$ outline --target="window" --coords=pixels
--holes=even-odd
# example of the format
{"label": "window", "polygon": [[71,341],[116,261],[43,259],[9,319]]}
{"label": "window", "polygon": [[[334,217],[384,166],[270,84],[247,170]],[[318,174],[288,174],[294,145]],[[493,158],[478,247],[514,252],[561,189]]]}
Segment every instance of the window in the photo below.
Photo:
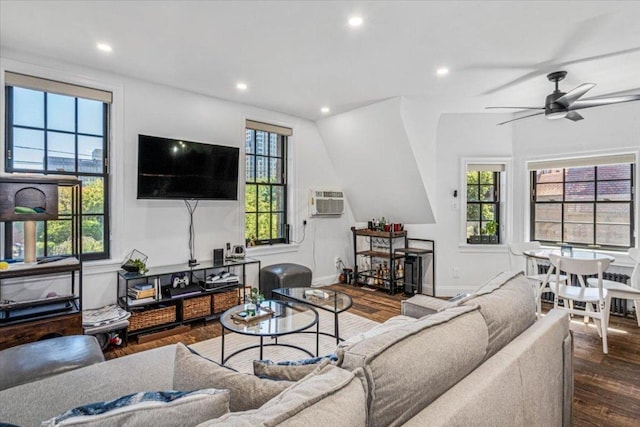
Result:
{"label": "window", "polygon": [[505,166],[501,164],[468,164],[466,170],[466,238],[468,244],[500,244],[500,239],[499,225],[501,222],[501,178]]}
{"label": "window", "polygon": [[531,184],[531,235],[533,240],[538,240],[546,244],[569,244],[579,247],[594,247],[615,250],[626,250],[635,245],[634,236],[634,204],[633,200],[634,164],[633,154],[598,158],[569,160],[563,161],[535,162],[529,165]]}
{"label": "window", "polygon": [[[10,172],[68,175],[76,177],[82,181],[82,250],[84,260],[109,258],[108,143],[110,93],[89,88],[6,72],[6,158],[5,171]],[[71,217],[68,209],[71,193],[63,190],[59,195],[60,217],[56,220],[37,222],[37,257],[70,254]],[[5,255],[19,259],[23,257],[23,247],[22,222],[5,224]]]}
{"label": "window", "polygon": [[246,173],[245,196],[245,237],[247,246],[287,243],[287,233],[286,229],[287,219],[287,148],[288,137],[291,133],[291,129],[248,120],[246,128],[245,149]]}

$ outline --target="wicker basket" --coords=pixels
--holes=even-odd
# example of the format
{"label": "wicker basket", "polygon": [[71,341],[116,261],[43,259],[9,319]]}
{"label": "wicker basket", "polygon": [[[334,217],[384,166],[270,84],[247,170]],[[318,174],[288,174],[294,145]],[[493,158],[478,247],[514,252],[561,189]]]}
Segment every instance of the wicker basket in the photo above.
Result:
{"label": "wicker basket", "polygon": [[212,311],[211,296],[209,295],[193,298],[183,300],[182,320],[185,320],[208,316],[210,315]]}
{"label": "wicker basket", "polygon": [[147,310],[140,312],[133,312],[129,319],[129,324],[128,331],[134,331],[168,323],[176,322],[176,306],[172,305],[170,306]]}
{"label": "wicker basket", "polygon": [[215,313],[220,313],[230,308],[239,304],[238,290],[234,288],[234,290],[226,292],[216,293],[212,294],[212,311]]}

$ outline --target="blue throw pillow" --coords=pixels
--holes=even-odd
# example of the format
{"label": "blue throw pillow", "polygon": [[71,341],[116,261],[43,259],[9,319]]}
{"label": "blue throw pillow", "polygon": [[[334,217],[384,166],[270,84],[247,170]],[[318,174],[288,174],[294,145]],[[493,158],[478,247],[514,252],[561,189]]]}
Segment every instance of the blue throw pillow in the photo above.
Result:
{"label": "blue throw pillow", "polygon": [[262,378],[266,378],[274,380],[298,381],[321,366],[325,366],[331,363],[336,365],[339,359],[337,355],[334,353],[329,355],[293,361],[286,361],[274,362],[270,360],[253,360],[254,375]]}

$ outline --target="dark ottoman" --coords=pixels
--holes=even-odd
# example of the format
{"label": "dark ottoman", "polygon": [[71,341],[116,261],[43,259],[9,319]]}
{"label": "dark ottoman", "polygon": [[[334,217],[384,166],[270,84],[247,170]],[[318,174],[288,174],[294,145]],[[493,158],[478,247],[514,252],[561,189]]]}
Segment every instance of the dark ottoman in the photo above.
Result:
{"label": "dark ottoman", "polygon": [[260,273],[260,282],[261,290],[267,299],[272,299],[272,289],[282,288],[311,287],[312,273],[310,269],[302,265],[291,263],[282,263],[268,266],[261,268]]}

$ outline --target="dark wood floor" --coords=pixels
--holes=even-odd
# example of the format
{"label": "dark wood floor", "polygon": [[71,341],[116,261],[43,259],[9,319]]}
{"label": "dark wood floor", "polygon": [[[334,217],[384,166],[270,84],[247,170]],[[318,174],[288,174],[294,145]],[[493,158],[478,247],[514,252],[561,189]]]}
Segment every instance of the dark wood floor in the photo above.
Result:
{"label": "dark wood floor", "polygon": [[[580,319],[574,319],[571,325],[575,342],[574,350],[575,384],[573,408],[573,426],[640,426],[640,330],[635,319],[611,316],[608,338],[609,342],[609,352],[606,356],[602,351],[601,341],[593,327],[584,325]],[[400,301],[405,298],[401,295],[390,296],[382,292],[373,292],[346,285],[335,285],[331,287],[346,292],[352,296],[354,304],[350,312],[379,322],[383,322],[393,316],[400,314]],[[130,343],[127,347],[111,350],[106,353],[107,359],[178,342],[189,344],[219,336],[220,328],[218,322],[211,322],[206,325],[195,325],[189,332],[164,338],[143,344]],[[546,304],[542,311],[550,310],[550,306]]]}

